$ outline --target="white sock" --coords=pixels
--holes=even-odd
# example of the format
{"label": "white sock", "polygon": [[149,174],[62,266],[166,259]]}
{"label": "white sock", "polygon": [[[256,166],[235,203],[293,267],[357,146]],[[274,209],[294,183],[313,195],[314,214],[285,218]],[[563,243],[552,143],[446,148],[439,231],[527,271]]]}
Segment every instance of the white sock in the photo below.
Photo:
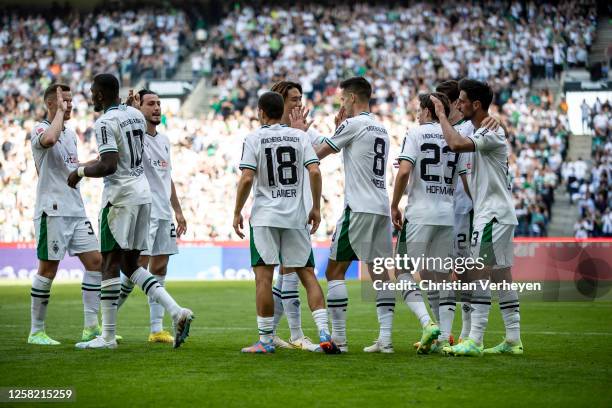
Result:
{"label": "white sock", "polygon": [[84,327],[89,328],[99,326],[98,315],[100,304],[100,296],[101,282],[102,276],[100,271],[85,271],[82,281],[82,295],[84,310]]}
{"label": "white sock", "polygon": [[268,343],[272,341],[274,336],[273,332],[274,316],[269,317],[265,317],[257,316],[257,322],[259,333],[260,341],[265,342],[263,343]]}
{"label": "white sock", "polygon": [[135,285],[134,284],[125,274],[121,273],[120,272],[121,284],[121,289],[118,302],[118,308],[120,308],[125,302],[132,291]]}
{"label": "white sock", "polygon": [[30,334],[45,330],[45,323],[47,308],[50,296],[50,291],[52,283],[52,280],[37,274],[33,278],[31,293],[31,329]]}
{"label": "white sock", "polygon": [[[150,333],[160,333],[163,329],[164,307],[156,301],[149,295],[148,300],[150,311]],[[164,287],[165,280],[165,276],[159,275],[154,275],[155,278],[160,285]]]}
{"label": "white sock", "polygon": [[166,311],[171,315],[173,319],[179,315],[181,308],[176,302],[168,293],[163,286],[158,283],[154,276],[145,269],[140,267],[130,276],[131,280],[143,290],[145,294],[163,306]]}
{"label": "white sock", "polygon": [[418,319],[422,327],[424,327],[430,323],[431,319],[423,300],[421,293],[411,273],[402,273],[397,278],[398,282],[404,281],[413,284],[410,286],[414,289],[407,289],[402,291],[402,297],[405,303]]}
{"label": "white sock", "polygon": [[442,290],[440,292],[439,313],[440,317],[440,321],[439,321],[441,333],[438,339],[440,341],[447,341],[449,340],[452,329],[455,312],[456,305],[455,292],[452,290]]}
{"label": "white sock", "polygon": [[516,343],[520,341],[520,316],[518,295],[517,291],[513,290],[508,291],[504,290],[499,290],[499,306],[503,318],[506,331],[506,341],[513,343]]}
{"label": "white sock", "polygon": [[312,311],[312,315],[319,333],[322,331],[326,334],[329,334],[329,325],[328,320],[327,309],[317,309],[319,310]]}
{"label": "white sock", "polygon": [[439,307],[440,299],[440,294],[438,290],[430,290],[428,291],[427,292],[427,298],[430,308],[435,320],[439,323],[440,321]]}
{"label": "white sock", "polygon": [[299,294],[298,287],[299,280],[296,272],[283,275],[282,286],[282,303],[287,319],[292,341],[305,337],[301,327],[301,315]]}
{"label": "white sock", "polygon": [[472,313],[471,298],[472,294],[471,291],[461,291],[461,300],[462,322],[462,327],[460,337],[462,339],[468,339],[471,325],[471,311]]}
{"label": "white sock", "polygon": [[348,304],[348,293],[345,281],[343,280],[333,280],[328,282],[328,294],[327,298],[328,308],[330,310],[332,323],[332,339],[340,344],[346,343],[346,315]]}
{"label": "white sock", "polygon": [[277,329],[278,325],[282,317],[284,312],[282,300],[282,296],[281,291],[282,293],[283,276],[279,273],[277,277],[276,281],[272,289],[273,294],[274,306],[274,310],[273,331],[276,336]]}
{"label": "white sock", "polygon": [[[483,341],[484,333],[486,329],[488,321],[488,317],[491,305],[491,292],[488,284],[488,280],[482,280],[476,281],[476,289],[473,291],[471,303],[472,307],[471,320],[471,327],[469,337],[471,339],[478,345],[482,345]],[[483,289],[483,284],[487,284],[486,289]]]}
{"label": "white sock", "polygon": [[392,340],[392,330],[395,302],[395,296],[393,291],[386,289],[388,290],[378,290],[376,296],[376,307],[379,326],[379,334],[378,341],[384,344],[390,344]]}
{"label": "white sock", "polygon": [[115,340],[117,311],[117,306],[120,290],[121,281],[119,277],[110,279],[101,281],[101,289],[100,296],[102,316],[102,336],[105,341],[110,341]]}

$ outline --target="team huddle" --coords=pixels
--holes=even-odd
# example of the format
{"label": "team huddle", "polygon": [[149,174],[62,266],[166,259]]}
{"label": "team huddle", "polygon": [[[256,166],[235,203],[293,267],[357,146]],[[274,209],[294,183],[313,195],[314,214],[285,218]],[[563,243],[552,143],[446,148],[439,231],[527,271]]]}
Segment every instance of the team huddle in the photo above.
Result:
{"label": "team huddle", "polygon": [[[336,132],[328,138],[314,130],[302,103],[302,88],[297,82],[281,81],[258,99],[258,117],[262,126],[245,137],[239,167],[242,171],[237,189],[233,226],[240,239],[245,237],[242,211],[252,190],[254,198],[249,220],[251,263],[255,273],[258,342],[241,350],[246,353],[272,353],[279,347],[337,354],[348,352],[346,316],[349,301],[345,275],[352,261],[364,262],[373,281],[392,282],[390,271],[373,272],[375,259],[392,258],[394,253],[416,258],[477,257],[484,259],[484,268],[468,270],[460,276],[452,270],[395,269],[395,281],[412,284],[421,279],[442,282],[458,279],[479,284],[471,291],[433,290],[426,292],[431,314],[419,289],[404,289],[400,297],[421,323],[422,335],[415,345],[418,354],[440,353],[448,355],[522,354],[518,292],[500,289],[499,302],[506,330],[504,342],[486,350],[482,344],[492,300],[486,281],[511,281],[512,240],[517,222],[508,179],[508,150],[504,128],[487,113],[493,96],[488,84],[473,80],[445,81],[433,93],[419,95],[418,126],[408,130],[401,147],[391,203],[387,191],[390,139],[385,128],[370,111],[371,85],[364,77],[353,77],[340,83],[341,109],[335,118]],[[63,125],[71,113],[70,87],[53,83],[44,93],[48,118],[35,126],[30,137],[38,174],[35,221],[39,269],[33,280],[31,295],[31,330],[27,343],[45,345],[60,344],[46,334],[45,320],[53,279],[66,252],[79,257],[85,269],[82,283],[84,327],[79,349],[117,348],[116,322],[118,310],[137,284],[149,298],[151,321],[149,341],[171,343],[177,348],[187,339],[194,314],[178,304],[163,287],[170,255],[178,253],[176,240],[187,228],[171,177],[170,141],[156,130],[161,115],[160,98],[148,89],[130,93],[125,105],[119,99],[119,80],[107,73],[94,77],[91,92],[95,112],[103,112],[94,125],[99,158],[82,164],[78,159],[75,132]],[[328,281],[327,299],[314,273],[314,259],[310,237],[319,227],[322,183],[319,161],[342,151],[345,179],[345,204],[332,238],[326,277]],[[395,291],[385,289],[375,292],[380,336],[365,352],[393,353],[392,330],[396,299]],[[78,184],[86,177],[104,178],[98,240],[86,215]],[[314,344],[302,331],[298,282],[302,281],[320,340]],[[458,296],[461,304],[462,330],[457,342],[451,332]],[[286,314],[291,337],[285,342],[276,333],[282,314]],[[172,316],[174,334],[162,329],[165,310]],[[408,201],[403,214],[398,205],[405,193]],[[393,227],[399,232],[394,251]],[[276,266],[280,269],[275,284],[272,279]]]}
{"label": "team huddle", "polygon": [[[370,111],[371,85],[364,77],[354,77],[340,83],[341,110],[335,118],[336,130],[333,136],[326,137],[313,130],[301,103],[302,91],[298,83],[283,81],[259,97],[258,116],[262,126],[247,136],[243,146],[233,225],[237,235],[245,237],[242,211],[252,188],[254,198],[249,222],[251,262],[256,278],[256,304],[259,341],[241,350],[246,353],[272,353],[277,348],[296,348],[333,354],[348,352],[346,317],[349,298],[344,274],[353,260],[364,262],[373,281],[391,282],[389,271],[374,274],[373,261],[393,257],[392,227],[399,231],[395,253],[415,258],[421,256],[436,258],[472,256],[483,260],[482,267],[467,271],[460,279],[476,283],[475,289],[457,294],[452,289],[427,292],[431,315],[418,288],[402,290],[401,297],[422,325],[422,336],[415,346],[419,354],[440,353],[459,356],[479,356],[483,354],[522,354],[518,293],[513,290],[499,290],[500,308],[506,329],[506,338],[497,346],[484,350],[483,341],[491,305],[490,281],[511,281],[513,231],[517,223],[508,180],[508,150],[505,133],[499,122],[487,114],[494,95],[487,84],[469,79],[441,82],[434,93],[419,95],[418,127],[409,130],[402,144],[391,204],[386,189],[390,138],[385,128]],[[345,178],[345,204],[332,238],[329,259],[325,274],[328,281],[327,306],[331,320],[331,332],[321,288],[314,276],[314,261],[310,239],[320,223],[321,177],[319,161],[342,151]],[[376,305],[380,336],[365,352],[393,353],[392,332],[396,295],[387,285],[376,292]],[[409,270],[395,270],[395,278],[407,288],[415,287],[415,278],[443,282],[458,278],[451,270]],[[302,281],[320,338],[316,345],[302,332],[298,284]],[[462,332],[456,343],[451,332],[458,294],[462,304]],[[275,334],[282,314],[287,316],[291,337],[287,343]],[[404,215],[398,207],[404,193],[408,196]],[[274,287],[272,283],[275,265],[281,267]]]}
{"label": "team huddle", "polygon": [[[126,104],[120,104],[118,79],[109,74],[100,74],[94,78],[91,90],[95,112],[104,112],[95,122],[95,133],[99,150],[99,158],[82,164],[78,159],[75,132],[63,125],[71,116],[71,96],[69,86],[54,83],[45,90],[44,98],[48,113],[47,119],[34,127],[31,137],[33,153],[39,177],[35,221],[39,270],[33,280],[31,292],[31,330],[27,343],[45,345],[60,344],[45,333],[45,320],[53,279],[66,251],[79,257],[85,268],[82,284],[85,321],[81,341],[75,345],[80,349],[117,347],[116,323],[118,309],[125,301],[135,285],[141,287],[149,299],[151,322],[150,342],[173,343],[175,348],[180,346],[188,336],[193,314],[189,309],[180,307],[163,287],[169,256],[177,252],[176,239],[187,229],[171,177],[170,143],[166,136],[155,131],[161,116],[159,96],[150,91],[142,90],[137,94],[131,92]],[[104,177],[104,184],[99,222],[99,244],[85,211],[78,184],[85,177]],[[164,330],[162,322],[165,310],[172,316],[174,335]],[[172,220],[172,209],[176,215],[177,227]],[[98,322],[98,313],[101,308],[102,326]]]}

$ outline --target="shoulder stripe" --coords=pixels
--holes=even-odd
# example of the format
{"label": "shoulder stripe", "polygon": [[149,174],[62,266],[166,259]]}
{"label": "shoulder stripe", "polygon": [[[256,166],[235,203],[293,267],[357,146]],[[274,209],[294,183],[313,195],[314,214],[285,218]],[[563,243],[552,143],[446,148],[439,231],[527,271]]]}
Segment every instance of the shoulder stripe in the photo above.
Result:
{"label": "shoulder stripe", "polygon": [[106,149],[99,150],[99,154],[101,154],[109,152],[117,152],[119,151],[115,148],[104,148]]}
{"label": "shoulder stripe", "polygon": [[239,166],[240,171],[241,170],[246,169],[257,170],[257,167],[252,165],[248,164],[241,163]]}
{"label": "shoulder stripe", "polygon": [[474,151],[478,150],[477,149],[477,145],[475,141],[472,137],[473,136],[466,136],[466,138],[470,140],[474,145]]}
{"label": "shoulder stripe", "polygon": [[398,156],[398,161],[404,160],[409,161],[413,164],[417,163],[416,162],[416,160],[409,156],[402,155]]}
{"label": "shoulder stripe", "polygon": [[329,138],[324,138],[324,142],[328,144],[331,148],[337,152],[341,151],[340,150]]}

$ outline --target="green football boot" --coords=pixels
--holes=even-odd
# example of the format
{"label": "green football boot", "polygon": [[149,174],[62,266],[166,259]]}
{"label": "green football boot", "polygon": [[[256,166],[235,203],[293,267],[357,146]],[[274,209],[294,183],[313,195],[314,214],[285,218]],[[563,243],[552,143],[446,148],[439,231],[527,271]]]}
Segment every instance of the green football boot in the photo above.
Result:
{"label": "green football boot", "polygon": [[442,353],[446,355],[459,356],[478,357],[483,356],[483,346],[478,346],[473,340],[468,338],[459,344],[449,347],[447,346],[442,349]]}
{"label": "green football boot", "polygon": [[429,354],[433,341],[437,339],[440,334],[440,330],[437,324],[432,321],[427,325],[423,329],[422,336],[420,342],[420,344],[417,349],[417,354]]}
{"label": "green football boot", "polygon": [[508,342],[504,339],[501,343],[494,347],[485,349],[483,354],[498,354],[519,355],[523,355],[523,346],[520,340],[516,343],[512,343]]}
{"label": "green football boot", "polygon": [[28,344],[43,345],[58,345],[61,343],[57,341],[52,339],[43,331],[39,331],[37,332],[29,335],[28,340]]}
{"label": "green football boot", "polygon": [[96,337],[100,335],[101,335],[101,329],[99,325],[98,326],[88,327],[86,327],[83,329],[81,341],[83,342],[87,342],[92,340]]}

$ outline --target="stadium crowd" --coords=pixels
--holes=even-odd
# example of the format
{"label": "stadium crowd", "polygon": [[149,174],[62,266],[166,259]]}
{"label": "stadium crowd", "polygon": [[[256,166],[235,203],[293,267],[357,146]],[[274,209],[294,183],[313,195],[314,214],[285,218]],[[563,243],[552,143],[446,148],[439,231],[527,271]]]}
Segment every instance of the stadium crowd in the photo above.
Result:
{"label": "stadium crowd", "polygon": [[[556,189],[561,177],[569,133],[565,105],[547,91],[534,91],[529,87],[533,78],[546,77],[547,55],[552,52],[554,71],[583,63],[585,53],[593,39],[595,14],[592,1],[543,4],[511,2],[505,16],[495,1],[481,7],[465,7],[459,2],[450,3],[442,12],[425,3],[408,8],[382,8],[365,6],[326,8],[312,5],[270,10],[237,9],[201,37],[202,52],[191,66],[196,73],[209,74],[221,93],[208,114],[193,118],[164,115],[161,128],[173,142],[173,176],[189,227],[185,240],[232,240],[231,213],[243,137],[258,125],[253,100],[279,78],[299,80],[304,87],[305,101],[311,107],[315,129],[323,135],[333,134],[333,117],[337,104],[335,89],[340,78],[361,74],[372,77],[375,91],[373,109],[392,136],[391,160],[395,158],[407,128],[416,125],[414,95],[429,89],[441,79],[466,75],[491,82],[496,89],[496,105],[491,109],[509,128],[512,153],[509,161],[519,225],[518,235],[545,236]],[[127,86],[139,75],[163,76],[175,69],[183,42],[192,34],[182,13],[127,12],[70,18],[70,23],[34,17],[18,21],[5,19],[0,36],[1,117],[0,122],[0,183],[3,193],[0,198],[0,241],[31,241],[34,237],[32,218],[35,199],[36,172],[29,143],[29,133],[35,123],[45,116],[40,94],[46,85],[57,79],[68,81],[73,87],[73,118],[70,123],[80,137],[79,153],[82,161],[98,154],[92,128],[95,117],[88,103],[90,74],[104,71],[118,74]],[[329,239],[343,205],[342,193],[343,181],[339,156],[321,163],[324,180],[322,222],[317,239]],[[102,186],[100,180],[86,179],[80,185],[89,217],[96,222]],[[394,163],[387,163],[390,173]],[[609,173],[609,142],[607,163]]]}

